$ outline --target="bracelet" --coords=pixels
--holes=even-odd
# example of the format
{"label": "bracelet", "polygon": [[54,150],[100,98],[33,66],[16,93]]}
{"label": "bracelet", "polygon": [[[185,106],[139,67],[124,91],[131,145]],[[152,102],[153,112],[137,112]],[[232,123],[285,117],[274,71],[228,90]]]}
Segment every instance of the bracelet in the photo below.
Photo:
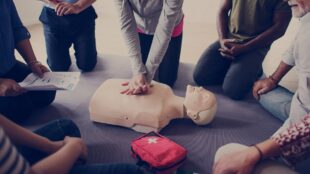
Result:
{"label": "bracelet", "polygon": [[260,162],[263,158],[263,153],[259,147],[255,144],[256,145],[252,145],[252,147],[254,147],[259,153],[259,160]]}
{"label": "bracelet", "polygon": [[40,64],[42,63],[36,60],[32,60],[34,61],[31,61],[27,63],[29,65],[36,64]]}
{"label": "bracelet", "polygon": [[276,84],[280,83],[279,82],[279,81],[275,79],[271,74],[268,78]]}

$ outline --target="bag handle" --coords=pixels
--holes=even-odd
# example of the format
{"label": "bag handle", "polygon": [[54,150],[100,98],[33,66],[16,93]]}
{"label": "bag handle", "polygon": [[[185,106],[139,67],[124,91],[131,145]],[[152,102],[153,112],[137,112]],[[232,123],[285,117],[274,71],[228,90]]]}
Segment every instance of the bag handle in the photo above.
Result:
{"label": "bag handle", "polygon": [[165,137],[156,132],[152,131],[150,132],[145,134],[135,139],[135,140],[133,141],[138,140],[142,138],[154,135],[162,138],[166,138]]}

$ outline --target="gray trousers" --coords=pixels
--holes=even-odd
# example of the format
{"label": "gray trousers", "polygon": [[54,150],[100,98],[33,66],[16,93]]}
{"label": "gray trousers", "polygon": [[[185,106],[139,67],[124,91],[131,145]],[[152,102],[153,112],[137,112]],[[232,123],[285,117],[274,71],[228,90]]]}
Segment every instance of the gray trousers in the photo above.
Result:
{"label": "gray trousers", "polygon": [[205,51],[202,55],[195,68],[193,77],[197,85],[201,86],[216,85],[222,85],[223,90],[225,94],[231,98],[236,100],[241,99],[252,89],[254,83],[262,74],[262,63],[265,57],[269,50],[270,46],[263,48],[257,49],[238,55],[234,61],[230,60],[222,56],[218,50],[220,47],[219,41],[217,41],[210,45]]}

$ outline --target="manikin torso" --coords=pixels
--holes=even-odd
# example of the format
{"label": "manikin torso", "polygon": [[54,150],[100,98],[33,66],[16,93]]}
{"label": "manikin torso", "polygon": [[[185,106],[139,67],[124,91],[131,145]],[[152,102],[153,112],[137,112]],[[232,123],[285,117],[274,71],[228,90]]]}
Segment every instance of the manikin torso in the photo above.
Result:
{"label": "manikin torso", "polygon": [[[188,87],[187,89],[186,98],[176,96],[169,86],[156,82],[152,82],[152,86],[146,95],[127,95],[119,93],[127,87],[120,86],[126,79],[110,79],[106,81],[97,89],[92,98],[89,107],[91,120],[97,122],[104,123],[132,128],[136,131],[146,133],[152,131],[158,132],[167,125],[173,119],[186,117],[184,108],[188,105],[187,113],[196,124],[206,124],[212,121],[216,111],[216,100],[214,95],[210,92],[202,88]],[[197,114],[203,110],[204,114]],[[196,88],[196,93],[194,93]]]}

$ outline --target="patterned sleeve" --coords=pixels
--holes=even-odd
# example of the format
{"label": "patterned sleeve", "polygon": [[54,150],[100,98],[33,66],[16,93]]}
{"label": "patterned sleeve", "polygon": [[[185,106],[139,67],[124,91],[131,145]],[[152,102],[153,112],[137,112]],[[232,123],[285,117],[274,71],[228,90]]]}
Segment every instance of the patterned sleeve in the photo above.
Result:
{"label": "patterned sleeve", "polygon": [[293,166],[302,161],[305,160],[310,157],[310,115],[308,115],[298,124],[296,124],[287,129],[280,133],[273,136],[272,138],[281,148],[281,155],[286,162]]}
{"label": "patterned sleeve", "polygon": [[9,139],[6,135],[2,128],[0,126],[0,173],[3,174],[26,174],[28,173],[30,168],[28,163],[18,152],[15,147],[15,146],[12,145]]}

